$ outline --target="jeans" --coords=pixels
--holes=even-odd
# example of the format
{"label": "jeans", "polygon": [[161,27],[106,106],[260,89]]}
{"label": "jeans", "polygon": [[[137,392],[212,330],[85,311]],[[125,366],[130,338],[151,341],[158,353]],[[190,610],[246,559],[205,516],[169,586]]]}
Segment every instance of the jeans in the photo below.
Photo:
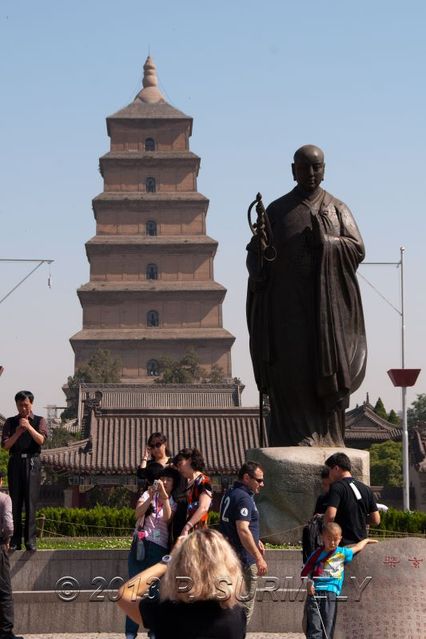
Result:
{"label": "jeans", "polygon": [[[144,539],[145,551],[145,558],[141,561],[137,561],[136,556],[137,541],[134,537],[128,557],[128,570],[129,578],[132,578],[142,571],[158,563],[167,552],[168,549],[159,545]],[[133,620],[126,616],[125,631],[126,639],[135,639],[137,635],[139,627]]]}
{"label": "jeans", "polygon": [[[323,591],[318,591],[315,596],[308,595],[306,602],[307,620],[307,639],[332,639],[334,634],[334,628],[337,609],[336,599],[337,595],[333,592]],[[325,627],[325,634],[323,627]]]}

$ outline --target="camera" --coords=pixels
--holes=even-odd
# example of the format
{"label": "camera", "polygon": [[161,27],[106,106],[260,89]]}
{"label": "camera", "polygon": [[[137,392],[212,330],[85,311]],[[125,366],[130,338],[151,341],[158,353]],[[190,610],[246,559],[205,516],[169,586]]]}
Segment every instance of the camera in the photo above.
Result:
{"label": "camera", "polygon": [[158,491],[159,487],[159,480],[157,479],[153,481],[153,487],[155,491]]}

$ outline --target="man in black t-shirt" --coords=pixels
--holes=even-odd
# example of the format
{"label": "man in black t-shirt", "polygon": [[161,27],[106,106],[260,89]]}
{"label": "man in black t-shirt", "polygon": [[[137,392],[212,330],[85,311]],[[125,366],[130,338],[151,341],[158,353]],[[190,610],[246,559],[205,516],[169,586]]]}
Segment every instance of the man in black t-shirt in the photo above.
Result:
{"label": "man in black t-shirt", "polygon": [[344,453],[335,453],[324,462],[330,470],[329,474],[331,483],[328,499],[328,506],[324,516],[324,523],[335,521],[342,527],[342,546],[354,544],[367,537],[367,524],[375,526],[380,525],[380,515],[372,492],[369,486],[351,477],[351,463],[349,457]]}

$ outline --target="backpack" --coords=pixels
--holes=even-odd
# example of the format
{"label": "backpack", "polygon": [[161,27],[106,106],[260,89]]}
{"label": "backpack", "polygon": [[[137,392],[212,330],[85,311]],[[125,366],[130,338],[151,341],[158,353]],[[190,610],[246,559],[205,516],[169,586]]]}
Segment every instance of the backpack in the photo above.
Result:
{"label": "backpack", "polygon": [[322,535],[324,514],[315,514],[303,528],[302,537],[302,545],[303,563],[305,564],[308,558],[316,549],[322,545]]}

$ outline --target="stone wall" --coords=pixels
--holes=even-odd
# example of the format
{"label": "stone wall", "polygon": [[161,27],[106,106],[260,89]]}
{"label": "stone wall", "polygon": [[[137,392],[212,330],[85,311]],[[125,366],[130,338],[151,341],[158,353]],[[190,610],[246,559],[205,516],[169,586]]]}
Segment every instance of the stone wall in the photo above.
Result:
{"label": "stone wall", "polygon": [[[72,618],[73,632],[120,632],[124,626],[124,617],[114,602],[117,588],[127,575],[127,551],[38,551],[37,553],[15,552],[11,557],[11,569],[15,600],[16,633],[50,633],[67,631],[67,624]],[[368,546],[347,569],[343,598],[338,605],[338,617],[335,639],[390,639],[394,638],[417,639],[426,636],[426,614],[424,603],[426,588],[426,539],[408,538],[383,542]],[[267,632],[302,632],[302,625],[305,591],[300,579],[301,551],[267,551],[268,576],[259,580],[255,611],[249,630]]]}

